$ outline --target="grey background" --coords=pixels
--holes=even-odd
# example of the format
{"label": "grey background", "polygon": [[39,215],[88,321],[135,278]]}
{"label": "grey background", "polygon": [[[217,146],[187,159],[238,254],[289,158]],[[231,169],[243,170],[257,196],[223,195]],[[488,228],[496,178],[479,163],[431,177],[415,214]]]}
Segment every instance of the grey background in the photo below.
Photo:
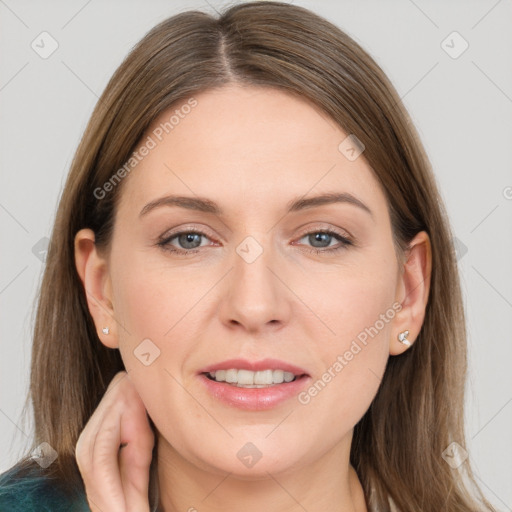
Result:
{"label": "grey background", "polygon": [[[365,1],[298,1],[294,3],[313,9],[347,31],[373,56],[392,80],[417,126],[436,174],[460,248],[459,265],[468,320],[470,353],[470,378],[467,399],[467,450],[481,486],[498,509],[512,511],[512,373],[509,368],[512,362],[512,136],[512,1],[498,0],[431,2],[424,0]],[[54,1],[39,3],[20,0],[0,0],[0,221],[2,240],[0,275],[0,473],[16,462],[30,434],[31,420],[22,422],[21,412],[28,385],[33,307],[43,268],[44,237],[49,236],[58,199],[76,146],[100,93],[128,50],[156,23],[180,11],[193,8],[214,12],[228,2],[182,1]],[[43,60],[30,46],[43,30],[49,32],[59,45],[54,54]],[[457,58],[450,57],[440,44],[455,30],[469,43],[468,49]],[[460,41],[448,39],[453,51],[462,48]]]}

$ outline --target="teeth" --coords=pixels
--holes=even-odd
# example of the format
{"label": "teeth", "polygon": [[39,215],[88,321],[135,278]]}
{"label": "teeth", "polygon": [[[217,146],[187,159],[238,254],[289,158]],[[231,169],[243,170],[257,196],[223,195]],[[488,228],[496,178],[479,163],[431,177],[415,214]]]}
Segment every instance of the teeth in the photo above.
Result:
{"label": "teeth", "polygon": [[264,385],[268,385],[274,383],[273,378],[273,371],[269,369],[270,370],[266,370],[254,372],[250,372],[253,379],[253,384]]}
{"label": "teeth", "polygon": [[[243,385],[251,385],[255,384],[254,379],[255,375],[253,371],[245,370],[239,369],[236,378],[231,382],[237,383]],[[264,382],[260,382],[262,383],[257,383],[260,384],[264,384]],[[232,371],[236,373],[236,369]]]}
{"label": "teeth", "polygon": [[218,378],[220,382],[221,381],[225,381],[226,379],[226,370],[219,370],[215,372],[210,372],[210,376],[215,379],[216,378]]}
{"label": "teeth", "polygon": [[237,381],[238,375],[238,371],[234,369],[230,369],[226,371],[225,380],[228,383],[236,383]]}
{"label": "teeth", "polygon": [[279,370],[273,370],[269,369],[255,372],[243,369],[230,369],[228,370],[218,370],[213,372],[209,372],[209,376],[214,380],[218,382],[224,382],[241,387],[248,387],[257,388],[266,387],[275,384],[287,383],[292,381],[296,378],[293,373],[278,369]]}

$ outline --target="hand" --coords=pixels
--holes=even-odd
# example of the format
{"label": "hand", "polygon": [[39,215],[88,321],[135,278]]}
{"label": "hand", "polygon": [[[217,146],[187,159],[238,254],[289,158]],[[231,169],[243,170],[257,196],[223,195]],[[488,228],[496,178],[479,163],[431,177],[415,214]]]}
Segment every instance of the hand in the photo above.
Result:
{"label": "hand", "polygon": [[80,435],[75,449],[75,453],[79,469],[85,484],[87,499],[92,512],[150,512],[148,496],[149,471],[154,443],[154,437],[144,405],[126,371],[120,371],[111,381],[102,399]]}

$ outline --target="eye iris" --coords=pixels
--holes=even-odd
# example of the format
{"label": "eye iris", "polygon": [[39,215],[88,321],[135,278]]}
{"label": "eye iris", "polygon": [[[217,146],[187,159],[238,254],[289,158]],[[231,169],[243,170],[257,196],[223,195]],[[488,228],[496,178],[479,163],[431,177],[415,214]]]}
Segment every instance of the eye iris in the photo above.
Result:
{"label": "eye iris", "polygon": [[[316,233],[312,235],[310,235],[310,240],[311,242],[311,238],[316,242],[311,244],[315,247],[320,247],[314,244],[318,241],[321,242],[326,242],[325,238],[327,237],[328,238],[327,243],[328,241],[327,246],[328,246],[330,241],[331,235],[327,233]],[[319,246],[322,247],[324,246]]]}
{"label": "eye iris", "polygon": [[[180,245],[185,248],[195,248],[199,246],[200,244],[200,239],[201,235],[197,233],[186,233],[184,234],[183,234],[178,237]],[[194,244],[194,237],[196,242],[197,242],[198,240],[199,244],[194,246],[189,246],[190,243]]]}

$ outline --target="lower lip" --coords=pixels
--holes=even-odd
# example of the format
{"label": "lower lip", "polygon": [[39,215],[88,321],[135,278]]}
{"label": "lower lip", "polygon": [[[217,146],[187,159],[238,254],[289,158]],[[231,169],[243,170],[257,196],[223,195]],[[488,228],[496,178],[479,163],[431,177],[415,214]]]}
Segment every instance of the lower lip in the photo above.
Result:
{"label": "lower lip", "polygon": [[306,374],[289,383],[276,384],[265,388],[244,388],[222,382],[218,382],[210,379],[201,373],[199,377],[206,387],[210,394],[219,400],[231,406],[248,410],[266,410],[277,406],[293,397],[296,397],[307,384],[310,379]]}

